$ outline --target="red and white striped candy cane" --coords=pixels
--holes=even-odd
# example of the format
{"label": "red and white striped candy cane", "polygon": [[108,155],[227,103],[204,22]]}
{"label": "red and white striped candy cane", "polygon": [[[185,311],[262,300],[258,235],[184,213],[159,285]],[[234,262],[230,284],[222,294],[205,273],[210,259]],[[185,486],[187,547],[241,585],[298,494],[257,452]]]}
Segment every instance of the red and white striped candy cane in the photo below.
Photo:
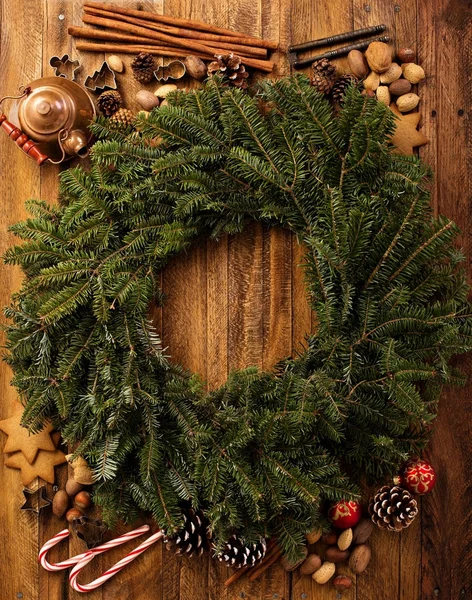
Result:
{"label": "red and white striped candy cane", "polygon": [[77,582],[77,578],[82,570],[95,556],[94,550],[90,551],[90,554],[79,561],[72,570],[69,577],[70,586],[76,591],[81,592],[89,592],[99,587],[121,570],[149,547],[163,537],[163,532],[159,531],[151,536],[144,542],[96,579],[90,583],[82,585]]}
{"label": "red and white striped candy cane", "polygon": [[58,563],[49,563],[46,558],[48,551],[62,540],[69,536],[69,530],[65,529],[61,531],[43,545],[39,553],[38,560],[43,567],[49,571],[58,571],[72,567],[82,560],[86,557],[94,556],[104,552],[111,548],[122,544],[149,531],[149,525],[144,525],[134,530],[128,532],[117,538],[107,542],[97,547]]}

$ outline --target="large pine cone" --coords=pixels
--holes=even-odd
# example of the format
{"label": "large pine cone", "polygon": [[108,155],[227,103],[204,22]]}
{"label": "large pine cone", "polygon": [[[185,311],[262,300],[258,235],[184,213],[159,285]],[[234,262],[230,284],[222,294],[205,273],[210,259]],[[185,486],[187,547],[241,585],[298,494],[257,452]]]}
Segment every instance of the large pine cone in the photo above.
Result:
{"label": "large pine cone", "polygon": [[312,66],[312,76],[311,83],[317,90],[326,95],[330,93],[336,80],[336,68],[328,59],[324,58],[314,62]]}
{"label": "large pine cone", "polygon": [[100,111],[106,116],[110,116],[117,112],[121,108],[122,98],[120,92],[113,90],[102,92],[97,101],[97,104]]}
{"label": "large pine cone", "polygon": [[154,56],[146,52],[142,52],[136,56],[132,62],[131,65],[135,79],[141,83],[147,83],[151,82],[154,78],[154,72],[157,68]]}
{"label": "large pine cone", "polygon": [[222,77],[223,81],[233,85],[239,88],[245,89],[248,85],[247,80],[249,74],[247,73],[240,57],[231,53],[226,55],[219,54],[215,55],[216,60],[212,62],[208,65],[208,74],[209,76],[217,74]]}
{"label": "large pine cone", "polygon": [[357,79],[350,74],[345,74],[336,80],[332,88],[331,92],[333,101],[339,104],[343,104],[345,94],[348,87],[352,84],[357,83]]}
{"label": "large pine cone", "polygon": [[194,553],[200,556],[205,550],[209,550],[210,546],[210,537],[208,529],[208,521],[201,510],[196,511],[192,508],[186,508],[184,511],[184,526],[178,533],[172,536],[164,538],[164,542],[170,546],[174,550],[176,554],[186,554],[191,557]]}
{"label": "large pine cone", "polygon": [[121,108],[115,112],[110,119],[112,122],[123,125],[123,126],[128,127],[132,125],[134,120],[134,116],[132,112],[128,109],[124,108]]}
{"label": "large pine cone", "polygon": [[219,560],[225,562],[227,566],[238,568],[245,566],[251,567],[264,558],[266,551],[266,541],[262,539],[259,543],[245,544],[243,540],[234,535],[233,535],[225,545],[224,549],[219,555]]}
{"label": "large pine cone", "polygon": [[396,485],[392,487],[388,486],[384,486],[377,491],[369,507],[369,513],[373,522],[381,529],[385,530],[400,531],[410,525],[418,513],[418,506],[416,501],[412,495],[406,490]]}

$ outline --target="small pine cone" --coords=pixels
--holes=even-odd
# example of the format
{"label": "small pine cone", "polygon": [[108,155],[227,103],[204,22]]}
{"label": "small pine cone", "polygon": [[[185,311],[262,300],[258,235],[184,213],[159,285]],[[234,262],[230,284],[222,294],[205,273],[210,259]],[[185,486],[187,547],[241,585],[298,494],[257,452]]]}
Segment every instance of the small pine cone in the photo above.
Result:
{"label": "small pine cone", "polygon": [[358,80],[350,74],[345,74],[336,80],[331,90],[332,98],[335,103],[342,104],[344,100],[344,96],[347,89],[351,84],[357,83]]}
{"label": "small pine cone", "polygon": [[412,495],[407,490],[395,485],[393,486],[384,486],[378,490],[369,506],[369,513],[373,522],[382,530],[400,531],[409,526],[416,516],[418,512],[418,506],[416,501]]}
{"label": "small pine cone", "polygon": [[223,562],[228,566],[239,568],[247,566],[251,567],[263,559],[266,553],[266,541],[262,539],[257,543],[247,544],[240,538],[234,535],[226,542],[226,543],[223,551],[218,555],[219,560]]}
{"label": "small pine cone", "polygon": [[246,89],[248,85],[247,80],[249,75],[242,64],[242,59],[232,53],[224,55],[220,54],[215,55],[216,60],[210,63],[207,71],[209,76],[217,74],[223,78],[223,81],[239,88]]}
{"label": "small pine cone", "polygon": [[143,83],[148,83],[152,81],[154,77],[154,72],[157,67],[155,61],[154,56],[146,52],[142,52],[137,55],[131,63],[131,67],[133,71],[134,77],[138,82]]}
{"label": "small pine cone", "polygon": [[117,112],[120,108],[122,103],[122,97],[119,92],[114,90],[102,92],[97,101],[97,104],[100,111],[106,116],[110,116]]}
{"label": "small pine cone", "polygon": [[170,546],[174,550],[176,554],[184,554],[191,556],[195,553],[200,556],[205,550],[209,550],[210,546],[210,537],[208,529],[208,521],[201,510],[196,511],[192,508],[187,508],[183,510],[184,516],[184,527],[174,535],[164,537],[164,542]]}
{"label": "small pine cone", "polygon": [[123,125],[123,126],[128,127],[132,125],[134,120],[134,116],[132,112],[128,109],[124,108],[121,108],[115,112],[109,120],[115,123]]}
{"label": "small pine cone", "polygon": [[330,93],[333,86],[336,80],[336,68],[328,59],[324,58],[314,62],[312,66],[312,76],[311,83],[317,90],[326,95]]}

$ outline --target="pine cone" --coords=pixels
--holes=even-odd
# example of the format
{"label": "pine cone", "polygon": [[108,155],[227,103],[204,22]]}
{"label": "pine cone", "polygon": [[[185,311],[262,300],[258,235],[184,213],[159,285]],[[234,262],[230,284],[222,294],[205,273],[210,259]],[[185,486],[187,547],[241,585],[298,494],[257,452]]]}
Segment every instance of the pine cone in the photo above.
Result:
{"label": "pine cone", "polygon": [[121,108],[115,112],[109,120],[124,126],[128,127],[133,124],[134,116],[131,110],[125,108]]}
{"label": "pine cone", "polygon": [[215,56],[216,60],[210,63],[207,71],[209,76],[216,74],[222,76],[222,80],[244,90],[248,86],[247,79],[249,75],[246,71],[244,65],[241,64],[242,60],[240,57],[231,53],[226,55],[216,54]]}
{"label": "pine cone", "polygon": [[122,102],[122,97],[119,92],[114,90],[102,92],[97,101],[97,104],[100,111],[106,116],[110,116],[120,109]]}
{"label": "pine cone", "polygon": [[192,508],[186,508],[184,511],[184,526],[178,533],[172,536],[163,538],[165,543],[170,543],[176,554],[186,554],[191,557],[194,553],[201,555],[205,550],[209,550],[210,546],[210,538],[208,528],[208,521],[201,510],[196,511]]}
{"label": "pine cone", "polygon": [[383,486],[375,495],[369,507],[369,513],[373,522],[381,529],[386,530],[399,531],[409,526],[416,516],[418,512],[418,506],[416,501],[408,491],[398,486]]}
{"label": "pine cone", "polygon": [[225,562],[227,566],[238,568],[245,566],[251,567],[264,558],[266,551],[266,541],[262,539],[257,543],[245,544],[243,540],[234,535],[226,542],[224,550],[219,555],[219,560]]}
{"label": "pine cone", "polygon": [[143,83],[148,83],[152,81],[154,77],[154,72],[157,68],[154,57],[150,53],[142,52],[136,56],[132,62],[131,67],[133,71],[134,77],[138,82]]}
{"label": "pine cone", "polygon": [[330,93],[336,80],[336,68],[328,59],[324,58],[314,62],[312,66],[312,75],[311,84],[320,92],[326,95]]}
{"label": "pine cone", "polygon": [[332,88],[331,92],[333,101],[339,104],[342,104],[344,100],[344,96],[347,89],[350,85],[358,81],[355,77],[350,74],[345,74],[338,78],[335,82]]}

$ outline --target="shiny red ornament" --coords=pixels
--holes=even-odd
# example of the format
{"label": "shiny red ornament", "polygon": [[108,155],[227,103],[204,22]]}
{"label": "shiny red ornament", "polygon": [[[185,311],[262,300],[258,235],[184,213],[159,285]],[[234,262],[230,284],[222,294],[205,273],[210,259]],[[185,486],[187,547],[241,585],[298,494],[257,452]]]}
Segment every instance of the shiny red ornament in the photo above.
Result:
{"label": "shiny red ornament", "polygon": [[328,512],[328,517],[335,528],[342,529],[347,529],[356,525],[360,520],[362,516],[362,507],[360,503],[356,501],[346,500],[341,500],[333,505]]}
{"label": "shiny red ornament", "polygon": [[436,473],[431,464],[424,460],[420,459],[412,459],[406,463],[401,476],[401,480],[402,484],[410,493],[422,495],[431,492],[435,485],[437,478]]}

